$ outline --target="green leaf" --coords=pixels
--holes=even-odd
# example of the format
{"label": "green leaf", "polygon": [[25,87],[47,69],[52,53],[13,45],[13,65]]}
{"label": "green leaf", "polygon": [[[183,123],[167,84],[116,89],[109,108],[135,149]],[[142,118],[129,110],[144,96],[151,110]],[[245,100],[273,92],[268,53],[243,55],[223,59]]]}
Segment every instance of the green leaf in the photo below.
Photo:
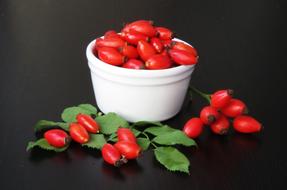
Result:
{"label": "green leaf", "polygon": [[119,127],[121,127],[128,128],[129,126],[128,122],[124,119],[115,113],[112,112],[105,115],[96,117],[95,121],[96,120],[97,121],[101,128],[101,133],[108,135],[116,132]]}
{"label": "green leaf", "polygon": [[52,128],[55,127],[59,127],[67,131],[69,130],[69,125],[67,123],[61,122],[57,122],[45,120],[41,120],[39,121],[35,124],[34,129],[36,132],[39,131]]}
{"label": "green leaf", "polygon": [[165,133],[154,138],[152,141],[158,143],[156,144],[167,145],[173,145],[180,144],[186,146],[196,146],[196,142],[192,139],[191,139],[185,135],[182,131],[178,130],[175,130],[175,131],[167,133]]}
{"label": "green leaf", "polygon": [[150,127],[144,130],[144,132],[146,132],[156,136],[168,133],[170,133],[178,130],[173,128],[172,128],[166,125],[159,127]]}
{"label": "green leaf", "polygon": [[138,125],[138,127],[147,126],[163,126],[163,124],[159,122],[144,121],[139,121],[132,124],[133,127],[137,127]]}
{"label": "green leaf", "polygon": [[47,139],[42,138],[38,140],[34,142],[35,141],[30,141],[27,146],[26,151],[28,151],[33,148],[36,147],[38,147],[42,149],[47,150],[58,152],[62,152],[66,150],[67,149],[69,145],[66,146],[62,148],[58,148],[54,147],[49,144],[48,143],[46,140]]}
{"label": "green leaf", "polygon": [[142,133],[140,131],[134,128],[131,128],[131,130],[134,134],[136,138],[138,136]]}
{"label": "green leaf", "polygon": [[172,171],[177,171],[184,172],[188,174],[189,174],[189,165],[190,165],[189,161],[184,154],[183,154],[175,148],[173,147],[159,147],[155,149],[154,150],[155,156],[158,161],[169,170]]}
{"label": "green leaf", "polygon": [[90,114],[92,114],[96,115],[97,113],[97,108],[90,104],[81,104],[77,106],[79,107],[86,110],[90,112]]}
{"label": "green leaf", "polygon": [[138,138],[137,137],[137,142],[140,147],[141,147],[143,151],[148,149],[149,145],[150,145],[150,141],[146,138],[140,138],[142,137]]}
{"label": "green leaf", "polygon": [[64,110],[61,115],[62,120],[68,123],[76,122],[76,117],[79,113],[86,114],[90,115],[92,113],[89,110],[81,108],[82,107],[71,107],[64,109]]}
{"label": "green leaf", "polygon": [[102,147],[106,142],[106,141],[103,134],[90,134],[90,139],[87,143],[83,144],[82,145],[82,146],[86,146],[90,148],[92,148],[101,149]]}

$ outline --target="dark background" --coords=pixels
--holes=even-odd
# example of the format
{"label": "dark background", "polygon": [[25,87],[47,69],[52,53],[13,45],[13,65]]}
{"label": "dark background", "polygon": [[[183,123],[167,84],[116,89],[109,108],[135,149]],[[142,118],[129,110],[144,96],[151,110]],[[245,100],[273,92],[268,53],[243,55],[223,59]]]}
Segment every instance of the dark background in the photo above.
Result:
{"label": "dark background", "polygon": [[[284,0],[235,0],[170,1],[155,1],[85,0],[81,1],[73,0],[0,0],[0,189],[123,189],[284,189],[286,182],[287,159],[286,152],[286,81],[286,4]],[[175,31],[180,38],[193,44],[199,51],[200,61],[192,78],[192,83],[201,90],[210,92],[223,88],[234,88],[237,97],[243,99],[248,105],[252,115],[264,124],[264,132],[254,135],[237,135],[232,130],[226,138],[212,135],[208,129],[197,141],[199,145],[199,150],[183,149],[191,163],[191,176],[169,172],[156,162],[151,151],[146,152],[135,162],[131,162],[119,170],[102,163],[99,152],[83,149],[75,144],[67,152],[56,154],[39,150],[25,152],[27,141],[35,139],[33,125],[39,119],[59,120],[61,111],[66,107],[83,103],[95,103],[88,67],[86,63],[85,50],[88,43],[109,29],[119,30],[124,22],[129,22],[137,19],[152,19],[158,25],[169,27]],[[198,114],[199,110],[205,103],[200,97],[195,96],[193,103],[186,101],[180,114],[166,122],[176,128],[181,128],[187,119]]]}

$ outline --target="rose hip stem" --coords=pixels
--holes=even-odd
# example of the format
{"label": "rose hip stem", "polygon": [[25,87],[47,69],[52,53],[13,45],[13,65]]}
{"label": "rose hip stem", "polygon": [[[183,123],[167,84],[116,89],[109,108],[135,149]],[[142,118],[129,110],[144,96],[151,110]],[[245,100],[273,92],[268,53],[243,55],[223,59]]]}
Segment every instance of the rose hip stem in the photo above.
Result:
{"label": "rose hip stem", "polygon": [[211,95],[204,93],[192,86],[189,86],[189,87],[192,93],[193,92],[194,92],[206,99],[210,104],[211,100]]}

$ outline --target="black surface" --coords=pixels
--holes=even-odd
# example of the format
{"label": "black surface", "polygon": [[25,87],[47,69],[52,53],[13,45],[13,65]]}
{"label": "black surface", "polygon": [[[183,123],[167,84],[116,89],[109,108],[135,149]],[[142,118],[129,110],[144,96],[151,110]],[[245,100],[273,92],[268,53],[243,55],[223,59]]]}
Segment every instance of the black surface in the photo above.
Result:
{"label": "black surface", "polygon": [[[89,0],[82,1],[72,0],[68,1],[60,0],[0,0],[0,163],[0,189],[25,189],[29,190],[38,189],[222,189],[285,189],[287,175],[286,138],[286,76],[286,3],[282,0],[232,1],[228,0],[214,1],[127,1],[107,0],[103,1]],[[86,63],[85,48],[89,41],[101,35],[108,29],[121,29],[121,23],[132,21],[137,19],[153,19],[156,24],[173,28],[180,38],[193,43],[199,51],[200,60],[192,79],[192,84],[205,91],[210,92],[222,88],[234,88],[237,97],[244,99],[249,106],[252,115],[260,120],[265,126],[264,132],[256,135],[239,135],[232,132],[226,137],[213,136],[208,130],[198,139],[199,149],[195,152],[188,149],[184,149],[191,162],[191,176],[168,172],[156,162],[151,151],[144,153],[142,157],[120,169],[115,169],[104,164],[99,153],[74,146],[65,153],[55,154],[39,150],[26,153],[25,148],[28,141],[35,138],[32,127],[38,119],[59,120],[63,107],[85,103],[95,103],[88,67]],[[198,114],[200,107],[205,104],[197,95],[192,104],[186,102],[180,114],[165,123],[180,129],[188,118]]]}

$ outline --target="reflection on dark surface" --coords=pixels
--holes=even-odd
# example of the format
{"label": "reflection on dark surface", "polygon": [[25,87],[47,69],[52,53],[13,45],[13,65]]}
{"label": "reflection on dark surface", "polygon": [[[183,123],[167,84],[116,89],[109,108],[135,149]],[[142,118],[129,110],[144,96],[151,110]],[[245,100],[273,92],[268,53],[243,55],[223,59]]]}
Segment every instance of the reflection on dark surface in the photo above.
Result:
{"label": "reflection on dark surface", "polygon": [[66,152],[57,153],[52,151],[43,150],[38,148],[33,148],[35,149],[32,149],[29,156],[29,160],[32,162],[40,162],[46,159],[50,159],[58,163],[65,163],[71,161],[71,159],[68,153],[68,152],[64,151]]}

